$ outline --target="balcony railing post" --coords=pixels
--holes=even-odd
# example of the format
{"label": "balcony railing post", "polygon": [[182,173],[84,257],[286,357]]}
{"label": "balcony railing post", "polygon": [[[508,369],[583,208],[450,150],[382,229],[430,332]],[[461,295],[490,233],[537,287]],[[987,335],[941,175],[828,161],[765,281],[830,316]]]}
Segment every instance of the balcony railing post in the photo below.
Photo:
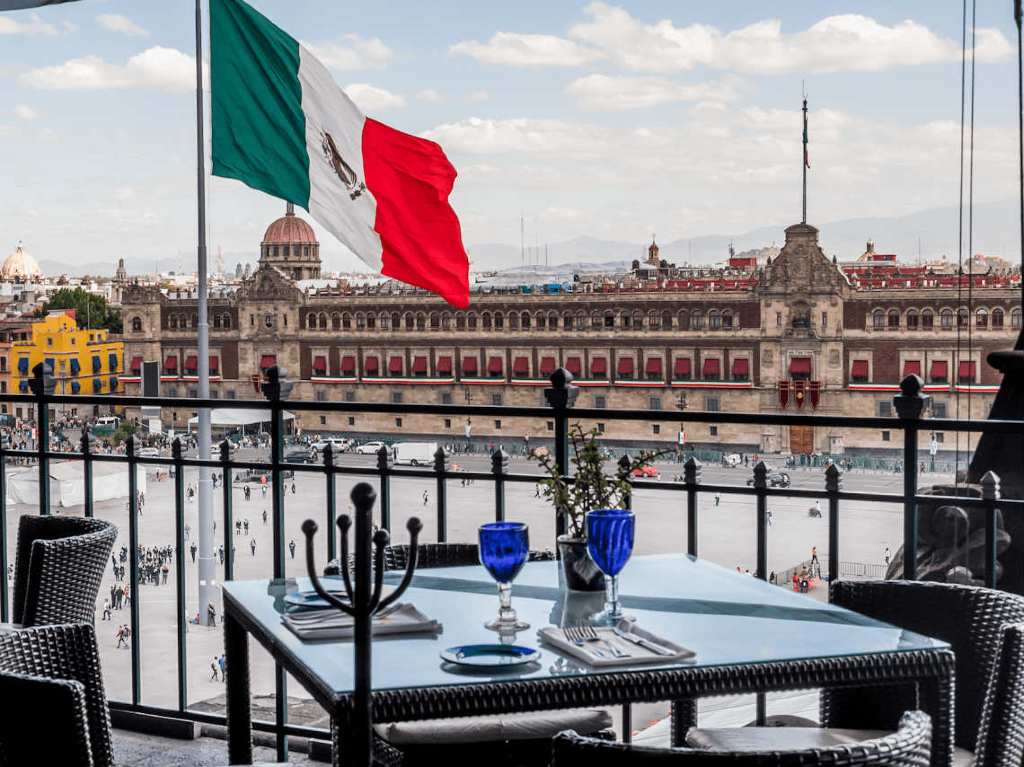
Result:
{"label": "balcony railing post", "polygon": [[443,543],[447,541],[447,495],[446,491],[447,463],[447,457],[443,447],[439,447],[434,455],[434,467],[436,475],[436,490],[438,543]]}
{"label": "balcony railing post", "polygon": [[841,473],[834,462],[827,467],[825,474],[825,487],[828,498],[829,530],[829,556],[828,575],[830,584],[838,580],[840,555],[839,550],[839,494],[841,487]]}
{"label": "balcony railing post", "polygon": [[[628,453],[624,453],[617,463],[618,471],[631,486],[631,478],[629,473],[631,464],[631,459],[629,458]],[[622,499],[623,508],[628,510],[632,508],[632,488],[625,494]]]}
{"label": "balcony railing post", "polygon": [[[222,468],[223,522],[224,550],[223,581],[233,580],[234,549],[233,542],[233,497],[230,461],[230,444],[226,439],[221,443],[219,456]],[[199,605],[200,613],[204,610],[205,606]]]}
{"label": "balcony railing post", "polygon": [[992,589],[997,588],[997,502],[1000,497],[1000,480],[997,474],[990,470],[983,475],[980,481],[982,489],[982,497],[985,501],[985,552],[986,586]]}
{"label": "balcony railing post", "polygon": [[87,517],[94,517],[93,473],[93,461],[91,447],[92,440],[87,428],[83,428],[80,442],[83,461],[84,499],[84,515]]}
{"label": "balcony railing post", "polygon": [[392,465],[392,457],[391,450],[383,444],[377,453],[377,465],[380,489],[380,528],[390,531],[390,477]]}
{"label": "balcony railing post", "polygon": [[753,470],[753,486],[756,492],[756,527],[757,543],[755,576],[763,580],[767,580],[767,477],[769,470],[764,461],[758,461]]}
{"label": "balcony railing post", "polygon": [[[572,374],[564,368],[558,368],[550,377],[551,387],[544,390],[545,399],[553,410],[554,440],[554,454],[556,469],[560,476],[565,476],[569,466],[568,411],[574,403],[578,393],[578,388],[572,384],[573,378]],[[566,534],[566,521],[563,514],[559,514],[556,523],[556,537]]]}
{"label": "balcony railing post", "polygon": [[903,577],[908,580],[915,580],[917,576],[917,552],[918,526],[916,497],[917,493],[918,463],[918,445],[919,421],[929,397],[921,394],[923,383],[920,377],[909,374],[900,384],[901,393],[894,398],[894,406],[901,421],[904,437],[903,465],[904,487],[904,543],[903,556],[904,570]]}
{"label": "balcony railing post", "polygon": [[44,361],[33,367],[33,376],[29,383],[30,388],[35,397],[37,432],[36,444],[39,464],[38,468],[39,484],[39,504],[40,514],[47,515],[51,513],[51,499],[49,477],[49,459],[47,455],[49,448],[49,420],[48,397],[53,394],[55,385],[51,366]]}
{"label": "balcony railing post", "polygon": [[505,474],[508,474],[509,456],[500,446],[491,454],[491,470],[494,477],[495,499],[495,522],[503,522],[506,517]]}
{"label": "balcony railing post", "polygon": [[[135,436],[129,436],[125,443],[128,471],[128,483],[129,497],[128,502],[129,524],[129,598],[131,637],[130,642],[131,665],[132,703],[137,706],[141,701],[140,623],[139,616],[139,575],[138,492],[135,453]],[[176,439],[176,443],[180,448],[180,444]]]}
{"label": "balcony railing post", "polygon": [[[6,463],[6,450],[0,445],[0,573],[4,579],[8,571],[7,542],[7,508],[6,504],[7,490]],[[0,622],[5,623],[9,622],[9,590],[8,585],[5,580],[0,591]]]}
{"label": "balcony railing post", "polygon": [[183,492],[183,467],[180,463],[181,457],[181,445],[179,440],[175,440],[173,448],[177,465],[175,488],[175,551],[177,614],[177,657],[178,703],[179,711],[185,711],[188,705],[187,694],[187,650],[186,641],[187,617],[185,567],[185,540],[184,536],[185,516]]}
{"label": "balcony railing post", "polygon": [[684,472],[683,476],[686,487],[687,507],[687,553],[695,558],[698,554],[698,487],[702,471],[701,463],[692,455],[684,464]]}
{"label": "balcony railing post", "polygon": [[329,442],[325,447],[323,454],[323,460],[325,468],[326,488],[327,557],[330,562],[336,558],[336,518],[337,510],[336,487],[333,450]]}

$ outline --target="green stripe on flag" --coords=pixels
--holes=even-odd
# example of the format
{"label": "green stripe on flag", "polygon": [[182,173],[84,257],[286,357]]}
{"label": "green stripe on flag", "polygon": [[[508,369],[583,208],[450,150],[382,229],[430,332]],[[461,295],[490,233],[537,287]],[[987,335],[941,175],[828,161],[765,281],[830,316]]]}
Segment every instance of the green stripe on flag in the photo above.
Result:
{"label": "green stripe on flag", "polygon": [[249,186],[307,208],[310,193],[309,168],[301,88],[298,77],[300,59],[298,42],[241,0],[210,0],[210,48],[213,175],[238,179]]}

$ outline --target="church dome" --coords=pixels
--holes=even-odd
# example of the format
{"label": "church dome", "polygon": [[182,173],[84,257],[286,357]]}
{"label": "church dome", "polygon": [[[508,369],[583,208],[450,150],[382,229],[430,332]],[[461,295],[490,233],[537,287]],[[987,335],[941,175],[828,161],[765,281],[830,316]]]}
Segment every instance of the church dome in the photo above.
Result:
{"label": "church dome", "polygon": [[8,256],[0,267],[0,279],[9,280],[26,280],[43,277],[42,271],[34,258],[24,251],[23,247],[19,244],[13,253]]}
{"label": "church dome", "polygon": [[310,224],[303,219],[295,215],[293,206],[289,203],[285,216],[279,218],[270,224],[265,233],[262,244],[266,245],[283,244],[307,244],[314,245],[318,243],[315,233]]}

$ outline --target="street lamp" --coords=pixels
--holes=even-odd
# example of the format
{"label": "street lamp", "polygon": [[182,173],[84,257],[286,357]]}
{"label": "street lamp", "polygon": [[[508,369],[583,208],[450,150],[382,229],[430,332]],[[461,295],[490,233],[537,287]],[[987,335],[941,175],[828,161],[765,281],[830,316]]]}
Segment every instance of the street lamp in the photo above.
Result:
{"label": "street lamp", "polygon": [[[676,448],[677,460],[681,459],[682,450],[685,446],[685,425],[681,417],[679,429],[677,436]],[[685,393],[681,392],[677,400],[676,405],[680,412],[685,412],[688,405],[687,399]]]}

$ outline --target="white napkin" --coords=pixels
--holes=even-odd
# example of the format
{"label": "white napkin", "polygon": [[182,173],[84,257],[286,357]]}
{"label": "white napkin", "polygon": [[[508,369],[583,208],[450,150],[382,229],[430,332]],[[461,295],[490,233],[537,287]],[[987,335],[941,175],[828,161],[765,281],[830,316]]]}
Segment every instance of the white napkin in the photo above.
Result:
{"label": "white napkin", "polygon": [[[335,608],[330,608],[325,610],[305,611],[282,616],[282,623],[290,630],[302,639],[338,639],[351,638],[354,630],[354,618]],[[373,618],[371,625],[373,635],[384,635],[410,633],[439,633],[443,627],[438,621],[430,619],[410,603],[395,603]]]}

